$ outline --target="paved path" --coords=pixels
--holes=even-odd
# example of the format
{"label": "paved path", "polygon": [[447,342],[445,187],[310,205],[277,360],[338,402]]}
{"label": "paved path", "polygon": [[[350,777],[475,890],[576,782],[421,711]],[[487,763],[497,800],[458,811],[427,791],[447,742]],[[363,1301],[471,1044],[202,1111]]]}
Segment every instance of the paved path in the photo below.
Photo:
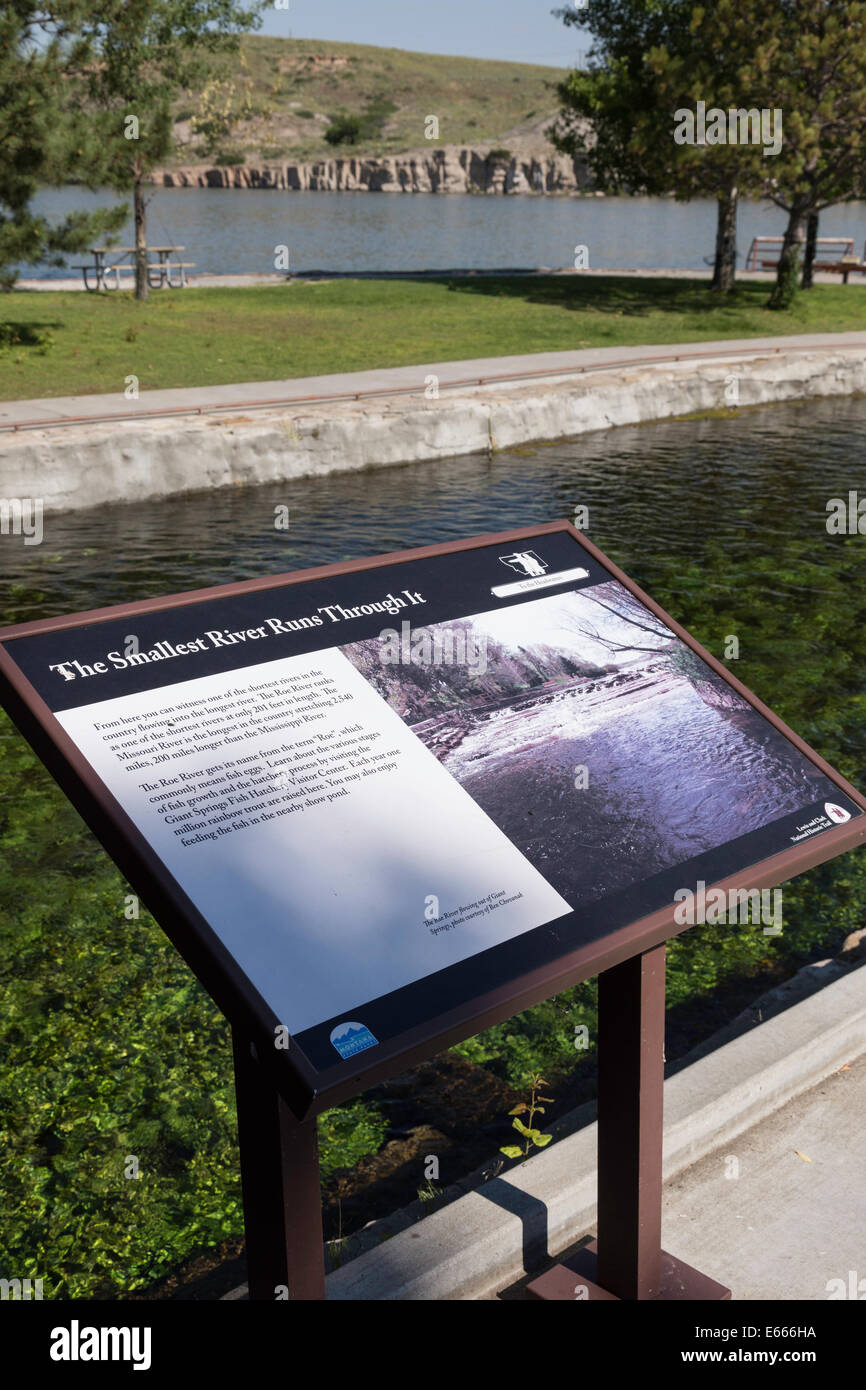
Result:
{"label": "paved path", "polygon": [[403,393],[424,393],[426,377],[437,376],[440,390],[469,389],[487,384],[553,379],[614,366],[691,359],[705,361],[773,351],[843,348],[866,351],[866,331],[720,340],[674,344],[585,349],[433,363],[322,376],[143,392],[137,401],[126,401],[122,391],[110,394],[56,397],[0,402],[0,429],[38,422],[45,425],[101,419],[142,418],[154,413],[186,413],[296,403]]}
{"label": "paved path", "polygon": [[[667,1185],[664,1198],[663,1243],[682,1258],[731,1287],[737,1300],[827,1300],[829,1280],[840,1279],[848,1283],[850,1270],[866,1281],[866,1153],[863,1140],[866,1109],[866,1057],[860,1057],[732,1142],[728,1148],[701,1161]],[[726,1178],[726,1171],[735,1171],[728,1158],[737,1160],[739,1177]]]}
{"label": "paved path", "polygon": [[[664,1248],[732,1289],[736,1301],[778,1300],[780,1316],[790,1300],[827,1301],[833,1291],[838,1299],[842,1288],[829,1282],[840,1279],[850,1299],[851,1270],[863,1284],[858,1297],[866,1299],[866,1151],[862,1140],[866,1110],[866,1054],[796,1098],[720,1150],[699,1161],[664,1186],[662,1241]],[[521,1297],[520,1285],[498,1297]]]}

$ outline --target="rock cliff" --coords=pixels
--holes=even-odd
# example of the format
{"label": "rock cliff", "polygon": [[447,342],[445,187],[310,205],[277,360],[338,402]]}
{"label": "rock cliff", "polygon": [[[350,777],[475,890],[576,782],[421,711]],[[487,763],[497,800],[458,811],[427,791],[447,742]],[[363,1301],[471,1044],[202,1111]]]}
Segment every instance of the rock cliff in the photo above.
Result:
{"label": "rock cliff", "polygon": [[447,147],[390,157],[339,157],[307,163],[288,161],[268,161],[258,165],[211,166],[201,163],[171,170],[155,170],[150,177],[153,183],[167,187],[218,187],[227,188],[414,193],[569,194],[590,189],[591,185],[585,164],[552,151],[495,157],[471,148]]}

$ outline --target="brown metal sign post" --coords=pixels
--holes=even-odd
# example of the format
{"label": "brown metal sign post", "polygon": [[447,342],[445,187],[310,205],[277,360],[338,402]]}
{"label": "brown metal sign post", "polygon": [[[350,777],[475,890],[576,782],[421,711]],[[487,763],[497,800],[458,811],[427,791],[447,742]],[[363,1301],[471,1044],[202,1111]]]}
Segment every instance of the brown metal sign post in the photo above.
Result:
{"label": "brown metal sign post", "polygon": [[600,1176],[598,1199],[598,1283],[621,1299],[653,1298],[661,1287],[661,1184],[666,948],[664,943],[603,973],[599,979],[599,1126],[598,1169]]}
{"label": "brown metal sign post", "polygon": [[[665,942],[691,925],[676,909],[689,884],[721,897],[767,889],[866,841],[866,800],[584,536],[558,523],[38,621],[0,630],[0,701],[230,1022],[233,1036],[250,1293],[257,1301],[325,1297],[316,1116],[416,1064],[591,977],[600,976],[598,1247],[534,1283],[539,1297],[720,1298],[728,1291],[662,1252],[660,1239]],[[634,777],[629,728],[663,768],[663,804]],[[579,775],[586,753],[594,759],[592,793]],[[680,729],[707,734],[684,753]]]}
{"label": "brown metal sign post", "polygon": [[249,1038],[234,1032],[233,1045],[249,1295],[252,1300],[265,1301],[325,1299],[321,1192],[316,1115],[299,1121],[259,1066],[255,1045]]}

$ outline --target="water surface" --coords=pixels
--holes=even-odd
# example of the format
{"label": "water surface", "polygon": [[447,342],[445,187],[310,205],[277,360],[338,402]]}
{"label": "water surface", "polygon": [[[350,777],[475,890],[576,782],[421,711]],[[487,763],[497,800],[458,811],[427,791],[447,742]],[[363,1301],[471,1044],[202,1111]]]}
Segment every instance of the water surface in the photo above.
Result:
{"label": "water surface", "polygon": [[[12,605],[23,616],[34,618],[499,531],[572,516],[579,505],[589,507],[588,535],[637,578],[659,577],[669,594],[692,592],[696,580],[678,581],[687,561],[716,557],[700,574],[699,587],[708,597],[737,573],[739,559],[782,556],[792,539],[808,540],[832,570],[840,545],[825,530],[827,500],[859,486],[866,497],[866,400],[846,399],[747,410],[735,418],[669,422],[599,431],[547,445],[263,485],[228,488],[157,501],[119,504],[45,517],[44,544],[26,547],[21,536],[0,538],[0,579],[7,585],[3,607],[9,608],[9,583],[27,588]],[[275,529],[275,508],[289,506],[289,530]],[[749,600],[758,606],[777,601],[774,593],[752,592]],[[820,587],[820,573],[803,579]]]}
{"label": "water surface", "polygon": [[[589,268],[705,268],[711,262],[715,244],[716,204],[710,199],[681,204],[671,199],[633,198],[365,194],[268,190],[156,189],[148,210],[148,242],[185,246],[184,260],[196,262],[195,273],[273,272],[277,247],[288,246],[290,269],[304,271],[323,268],[338,271],[535,268],[573,267],[576,246],[587,246]],[[34,203],[36,210],[58,220],[73,210],[115,205],[122,200],[113,194],[72,187],[42,192]],[[753,236],[783,234],[786,215],[771,202],[742,203],[739,214],[738,241],[742,266]],[[858,256],[866,239],[866,203],[851,203],[823,213],[819,234],[852,236]],[[70,274],[69,270],[40,266],[21,269],[27,274],[55,278]],[[133,245],[131,221],[117,239],[120,246]]]}

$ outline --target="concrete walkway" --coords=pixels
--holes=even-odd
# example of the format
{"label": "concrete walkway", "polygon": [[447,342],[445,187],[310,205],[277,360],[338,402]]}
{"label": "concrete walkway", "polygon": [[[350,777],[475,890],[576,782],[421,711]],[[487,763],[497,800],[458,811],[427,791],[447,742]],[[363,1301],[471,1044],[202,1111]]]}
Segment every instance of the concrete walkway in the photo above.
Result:
{"label": "concrete walkway", "polygon": [[[748,1131],[666,1184],[663,1202],[663,1247],[728,1287],[736,1300],[819,1301],[840,1295],[839,1279],[847,1292],[852,1269],[864,1283],[859,1297],[866,1297],[866,1157],[863,1140],[866,1105],[866,1056],[858,1057]],[[522,1297],[522,1285],[486,1298]]]}
{"label": "concrete walkway", "polygon": [[409,393],[424,397],[426,378],[436,376],[439,390],[470,390],[489,383],[544,382],[618,367],[657,363],[725,361],[752,354],[844,349],[866,351],[866,332],[844,332],[714,340],[710,341],[521,354],[288,379],[147,391],[136,400],[125,400],[122,389],[110,394],[56,397],[0,402],[0,428],[87,422],[102,419],[145,419],[160,413],[196,414],[200,412],[257,408]]}
{"label": "concrete walkway", "polygon": [[[838,1278],[847,1284],[850,1269],[866,1279],[866,1154],[863,1143],[866,1112],[866,1057],[860,1056],[733,1142],[725,1152],[707,1158],[667,1185],[663,1215],[663,1240],[689,1263],[705,1268],[735,1291],[737,1299],[820,1300],[829,1297],[828,1282]],[[739,1173],[736,1178],[725,1177],[730,1170]]]}
{"label": "concrete walkway", "polygon": [[852,332],[623,348],[600,348],[437,363],[321,377],[149,392],[130,402],[121,394],[11,402],[0,406],[0,497],[41,499],[47,514],[113,502],[140,501],[218,487],[280,482],[337,472],[491,453],[542,440],[575,439],[590,431],[740,406],[866,394],[866,332]]}

